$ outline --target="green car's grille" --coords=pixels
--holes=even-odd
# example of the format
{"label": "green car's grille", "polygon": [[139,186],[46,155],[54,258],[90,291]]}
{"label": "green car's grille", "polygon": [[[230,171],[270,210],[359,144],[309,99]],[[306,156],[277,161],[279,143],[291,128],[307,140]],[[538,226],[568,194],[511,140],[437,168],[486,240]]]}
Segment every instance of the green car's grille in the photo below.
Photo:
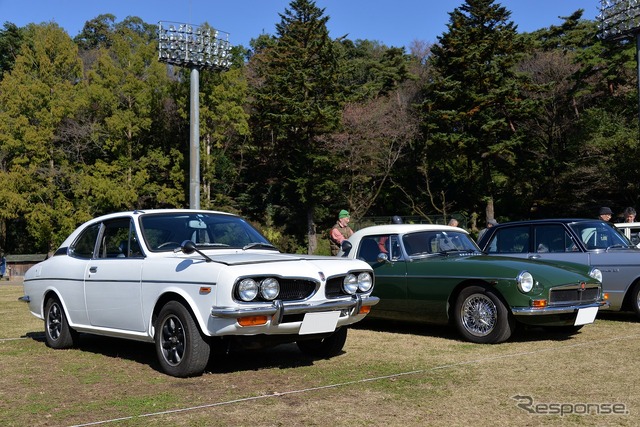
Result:
{"label": "green car's grille", "polygon": [[589,303],[598,301],[600,294],[599,287],[589,287],[585,288],[577,287],[573,288],[557,288],[551,289],[549,300],[550,305],[559,305],[579,303]]}

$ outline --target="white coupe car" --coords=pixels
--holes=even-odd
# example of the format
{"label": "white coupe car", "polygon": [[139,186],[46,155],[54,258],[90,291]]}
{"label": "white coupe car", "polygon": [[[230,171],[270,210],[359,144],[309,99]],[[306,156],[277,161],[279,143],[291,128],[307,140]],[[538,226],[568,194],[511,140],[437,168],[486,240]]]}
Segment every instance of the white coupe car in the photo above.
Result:
{"label": "white coupe car", "polygon": [[222,212],[191,210],[147,210],[105,215],[83,224],[66,239],[53,256],[29,269],[25,275],[23,301],[28,302],[31,313],[44,320],[47,345],[53,348],[67,348],[76,344],[79,332],[154,342],[161,369],[167,374],[180,377],[200,375],[207,366],[212,346],[247,345],[251,347],[296,342],[301,351],[313,357],[332,357],[342,350],[347,334],[347,326],[362,320],[379,299],[371,295],[374,279],[371,267],[363,261],[328,257],[287,254],[281,253],[251,225],[240,217]]}

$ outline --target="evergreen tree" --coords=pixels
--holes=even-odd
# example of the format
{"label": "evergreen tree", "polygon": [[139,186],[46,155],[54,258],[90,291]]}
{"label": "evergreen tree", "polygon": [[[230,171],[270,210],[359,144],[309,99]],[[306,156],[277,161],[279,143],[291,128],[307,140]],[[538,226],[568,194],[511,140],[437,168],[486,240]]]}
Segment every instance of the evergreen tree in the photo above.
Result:
{"label": "evergreen tree", "polygon": [[85,213],[74,210],[75,197],[70,189],[74,184],[75,174],[67,156],[67,148],[57,133],[58,127],[68,117],[74,115],[77,108],[78,83],[82,76],[82,67],[75,44],[57,24],[29,25],[25,37],[25,42],[11,72],[5,75],[0,85],[0,156],[3,162],[1,175],[0,198],[0,218],[7,220],[23,218],[34,243],[32,247],[47,251],[52,250],[70,230],[74,228],[78,219],[86,219]]}
{"label": "evergreen tree", "polygon": [[322,213],[322,206],[331,203],[347,203],[346,195],[336,190],[332,183],[333,160],[328,157],[317,137],[335,129],[339,123],[343,93],[338,85],[339,64],[333,41],[329,37],[326,25],[329,18],[310,0],[294,0],[281,16],[281,22],[276,25],[277,36],[272,42],[263,43],[264,48],[252,57],[252,69],[256,74],[254,90],[254,141],[258,148],[257,157],[262,176],[249,180],[258,184],[254,189],[272,205],[278,206],[279,216],[283,221],[288,220],[293,232],[307,230],[309,252],[313,252],[316,246],[315,221],[318,210]]}
{"label": "evergreen tree", "polygon": [[449,193],[459,203],[463,203],[475,211],[483,202],[487,202],[487,208],[491,209],[493,199],[506,190],[511,173],[517,174],[516,151],[522,143],[515,122],[528,106],[519,94],[520,86],[515,66],[523,48],[513,23],[509,21],[510,13],[492,0],[467,0],[463,5],[451,12],[447,32],[439,38],[439,44],[432,46],[432,65],[436,74],[432,83],[426,87],[424,108],[427,140],[425,153],[429,178],[433,187]]}

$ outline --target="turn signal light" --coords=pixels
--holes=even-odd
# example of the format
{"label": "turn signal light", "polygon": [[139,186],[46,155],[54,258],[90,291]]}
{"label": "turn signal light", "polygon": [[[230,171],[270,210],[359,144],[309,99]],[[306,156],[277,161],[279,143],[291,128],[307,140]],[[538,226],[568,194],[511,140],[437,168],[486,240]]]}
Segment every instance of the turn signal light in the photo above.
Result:
{"label": "turn signal light", "polygon": [[545,300],[533,300],[531,304],[532,307],[537,308],[543,308],[547,306],[547,301]]}
{"label": "turn signal light", "polygon": [[609,295],[608,293],[604,293],[603,296],[603,300],[607,301],[609,299]]}
{"label": "turn signal light", "polygon": [[362,306],[360,309],[358,314],[368,314],[371,310],[371,306]]}
{"label": "turn signal light", "polygon": [[268,317],[266,316],[248,316],[246,317],[238,318],[238,322],[240,326],[246,327],[251,326],[259,326],[264,325],[268,322]]}

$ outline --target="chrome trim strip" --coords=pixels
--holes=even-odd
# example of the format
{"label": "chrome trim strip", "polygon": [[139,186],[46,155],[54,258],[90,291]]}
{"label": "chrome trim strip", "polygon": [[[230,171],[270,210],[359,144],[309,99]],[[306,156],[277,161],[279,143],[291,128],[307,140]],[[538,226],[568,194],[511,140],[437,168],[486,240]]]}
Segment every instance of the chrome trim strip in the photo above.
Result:
{"label": "chrome trim strip", "polygon": [[608,308],[609,304],[608,302],[596,302],[585,305],[576,305],[556,307],[548,306],[544,308],[524,307],[518,307],[512,308],[512,314],[522,316],[545,315],[575,313],[578,309],[584,308],[599,307],[603,309]]}
{"label": "chrome trim strip", "polygon": [[[377,304],[380,300],[378,297],[370,296],[364,298],[359,295],[354,295],[352,299],[326,302],[318,304],[299,304],[301,303],[288,304],[279,300],[268,306],[248,308],[226,307],[213,307],[211,310],[211,317],[235,318],[260,315],[273,316],[276,322],[278,322],[273,324],[279,324],[284,315],[301,314],[313,312],[317,312],[341,310],[348,310],[357,307],[359,312],[360,306],[372,306]],[[279,318],[275,318],[276,313]]]}

